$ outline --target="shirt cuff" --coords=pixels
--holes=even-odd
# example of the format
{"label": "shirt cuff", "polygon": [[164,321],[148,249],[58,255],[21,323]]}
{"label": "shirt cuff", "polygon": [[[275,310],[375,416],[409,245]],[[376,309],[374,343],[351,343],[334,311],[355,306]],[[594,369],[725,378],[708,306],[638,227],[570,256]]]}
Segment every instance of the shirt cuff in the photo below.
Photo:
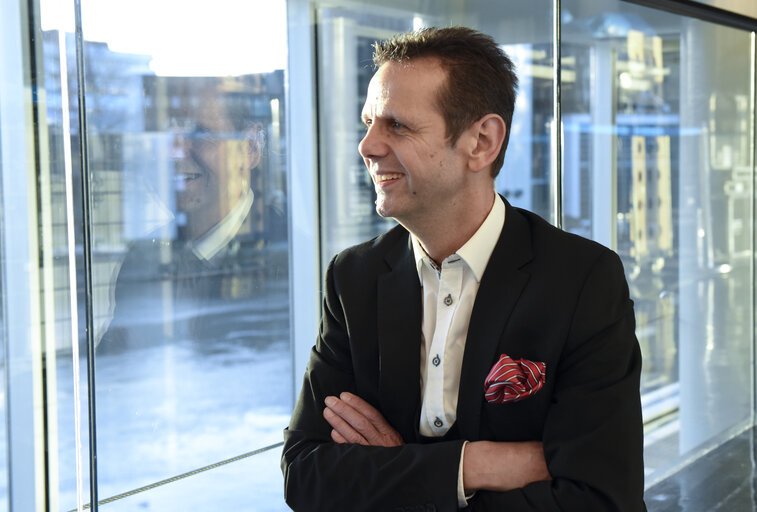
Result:
{"label": "shirt cuff", "polygon": [[458,502],[459,508],[464,508],[468,506],[468,500],[472,498],[475,494],[475,492],[467,495],[465,494],[463,478],[463,462],[464,458],[465,448],[469,441],[464,441],[461,451],[458,474],[458,481],[457,490]]}

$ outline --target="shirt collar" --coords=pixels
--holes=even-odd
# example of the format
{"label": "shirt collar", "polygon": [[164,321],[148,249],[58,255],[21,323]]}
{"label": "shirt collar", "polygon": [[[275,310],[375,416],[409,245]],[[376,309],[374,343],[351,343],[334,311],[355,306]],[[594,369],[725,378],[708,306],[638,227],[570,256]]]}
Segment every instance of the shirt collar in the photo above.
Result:
{"label": "shirt collar", "polygon": [[[480,282],[494,248],[500,236],[505,220],[505,206],[499,194],[495,194],[494,203],[489,213],[479,228],[474,234],[455,254],[464,260],[471,270],[477,282]],[[416,236],[411,234],[411,240],[418,274],[422,281],[421,269],[425,258],[429,258]]]}
{"label": "shirt collar", "polygon": [[254,198],[254,192],[249,188],[247,191],[226,216],[217,224],[201,237],[191,243],[192,250],[197,257],[204,260],[209,260],[228,244],[237,233],[241,227],[251,208]]}

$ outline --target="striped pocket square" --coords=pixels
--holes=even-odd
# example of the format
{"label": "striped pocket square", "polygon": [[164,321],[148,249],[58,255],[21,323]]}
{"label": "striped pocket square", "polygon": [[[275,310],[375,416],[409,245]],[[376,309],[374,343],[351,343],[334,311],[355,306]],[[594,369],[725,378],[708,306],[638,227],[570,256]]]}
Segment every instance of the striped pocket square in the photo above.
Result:
{"label": "striped pocket square", "polygon": [[522,359],[514,360],[506,354],[502,354],[497,362],[490,371],[485,381],[484,388],[486,401],[490,403],[505,403],[516,402],[529,397],[537,392],[543,387],[546,377],[546,363]]}

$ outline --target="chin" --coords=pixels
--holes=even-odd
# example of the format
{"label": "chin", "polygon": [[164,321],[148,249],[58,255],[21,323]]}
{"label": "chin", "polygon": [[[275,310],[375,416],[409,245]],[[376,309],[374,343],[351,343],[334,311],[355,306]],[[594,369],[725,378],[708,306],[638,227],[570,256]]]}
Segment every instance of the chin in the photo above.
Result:
{"label": "chin", "polygon": [[376,211],[381,217],[388,218],[396,218],[401,217],[407,214],[410,206],[406,203],[402,203],[395,201],[376,201]]}
{"label": "chin", "polygon": [[385,218],[392,217],[393,217],[391,209],[386,206],[387,205],[380,204],[376,204],[376,211],[378,215]]}

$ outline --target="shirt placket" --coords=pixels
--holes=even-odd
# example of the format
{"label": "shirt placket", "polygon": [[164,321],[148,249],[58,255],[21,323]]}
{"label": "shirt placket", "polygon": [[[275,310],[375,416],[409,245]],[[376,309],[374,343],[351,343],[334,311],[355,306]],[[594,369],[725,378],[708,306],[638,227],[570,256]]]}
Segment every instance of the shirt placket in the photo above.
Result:
{"label": "shirt placket", "polygon": [[439,275],[439,285],[436,303],[436,322],[432,341],[426,361],[428,382],[426,389],[431,394],[427,398],[427,416],[428,422],[436,435],[444,435],[450,427],[450,421],[444,410],[444,388],[446,360],[446,348],[449,342],[448,338],[451,326],[460,301],[463,275],[461,261],[458,256],[453,255],[442,263],[442,269]]}

